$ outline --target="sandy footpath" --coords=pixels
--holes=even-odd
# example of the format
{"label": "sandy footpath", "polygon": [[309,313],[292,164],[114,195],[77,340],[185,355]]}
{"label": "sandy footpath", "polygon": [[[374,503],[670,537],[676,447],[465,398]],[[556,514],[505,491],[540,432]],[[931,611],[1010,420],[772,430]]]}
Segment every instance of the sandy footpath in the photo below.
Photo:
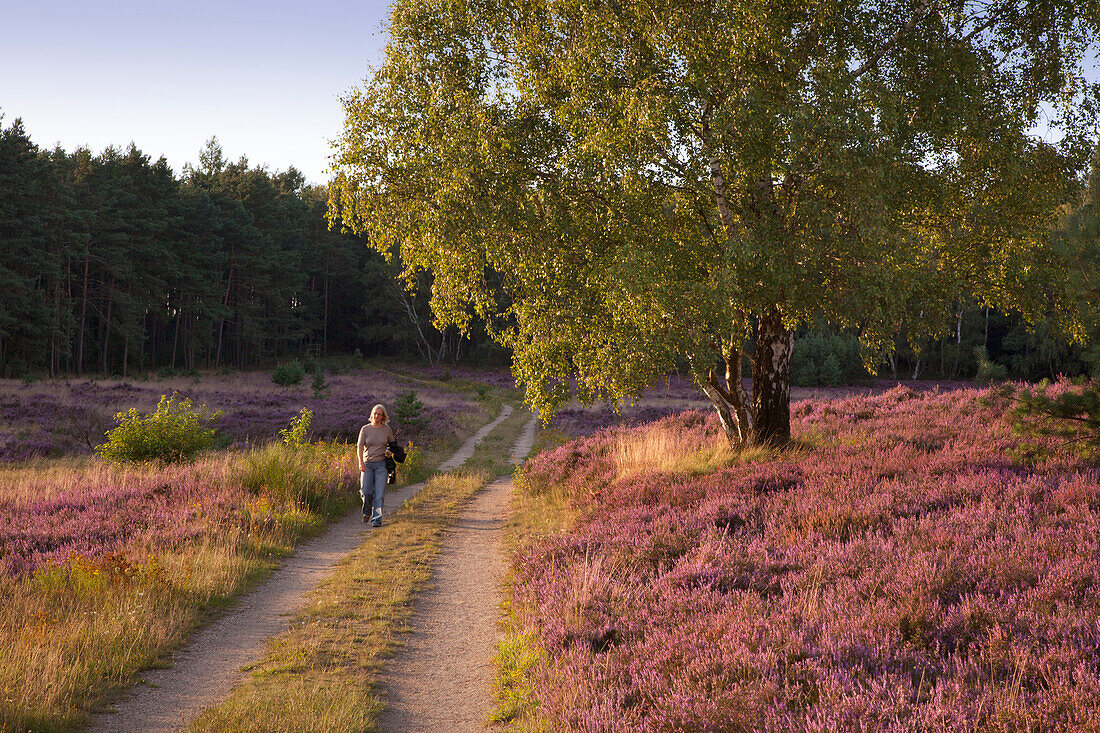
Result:
{"label": "sandy footpath", "polygon": [[[284,630],[291,615],[305,605],[305,594],[330,574],[339,560],[358,546],[370,528],[361,522],[361,511],[353,510],[324,534],[303,545],[260,587],[244,597],[227,613],[197,632],[185,646],[174,654],[171,668],[145,671],[141,676],[145,683],[134,685],[115,706],[115,711],[94,716],[89,730],[95,733],[151,733],[184,729],[199,712],[226,697],[245,676],[240,669],[258,658],[264,640]],[[512,406],[505,405],[498,417],[466,441],[453,456],[439,467],[448,470],[458,467],[472,455],[478,443],[512,413]],[[387,492],[385,502],[387,515],[422,488],[422,482]]]}
{"label": "sandy footpath", "polygon": [[[506,562],[502,541],[512,484],[511,477],[499,479],[480,491],[445,536],[433,575],[433,588],[420,594],[415,604],[415,615],[405,645],[383,673],[386,707],[379,725],[384,733],[477,731],[483,728],[493,704],[491,689],[493,674],[491,658],[500,635],[498,624]],[[528,454],[534,441],[536,419],[532,417],[512,452],[513,463],[518,463]]]}

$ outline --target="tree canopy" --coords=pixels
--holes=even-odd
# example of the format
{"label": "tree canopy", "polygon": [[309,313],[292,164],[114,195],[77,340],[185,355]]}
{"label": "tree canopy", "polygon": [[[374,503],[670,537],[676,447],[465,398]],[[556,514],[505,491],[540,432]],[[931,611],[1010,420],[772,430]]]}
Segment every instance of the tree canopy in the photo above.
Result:
{"label": "tree canopy", "polygon": [[[398,0],[392,7],[389,44],[383,65],[345,100],[347,121],[337,149],[331,212],[385,253],[399,252],[410,281],[422,269],[434,274],[432,302],[437,321],[463,326],[478,315],[514,354],[513,368],[534,407],[550,411],[568,398],[571,375],[583,398],[628,396],[663,373],[685,364],[716,407],[731,440],[785,440],[789,435],[789,370],[794,327],[827,323],[856,329],[869,353],[887,346],[912,312],[922,314],[911,330],[919,337],[948,330],[960,297],[1037,316],[1049,308],[1051,263],[1044,243],[1059,205],[1069,200],[1095,134],[1099,96],[1082,73],[1082,62],[1096,49],[1100,10],[1073,0],[717,0],[705,3],[683,0]],[[744,360],[752,362],[752,397],[741,384]],[[1041,121],[1053,132],[1048,143],[1032,132]]]}

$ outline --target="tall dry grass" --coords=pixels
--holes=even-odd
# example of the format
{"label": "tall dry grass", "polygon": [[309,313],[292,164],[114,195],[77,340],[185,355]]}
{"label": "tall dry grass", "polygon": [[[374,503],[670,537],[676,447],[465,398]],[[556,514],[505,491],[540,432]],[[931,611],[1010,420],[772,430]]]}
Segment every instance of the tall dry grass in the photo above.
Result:
{"label": "tall dry grass", "polygon": [[611,446],[612,456],[618,476],[624,478],[647,471],[704,475],[728,466],[770,457],[776,451],[765,446],[756,446],[741,448],[731,446],[722,433],[708,433],[695,430],[685,431],[664,420],[637,430],[619,432]]}
{"label": "tall dry grass", "polygon": [[12,506],[52,497],[78,487],[90,479],[97,481],[105,479],[112,471],[111,467],[90,456],[74,456],[63,459],[51,458],[35,458],[0,470],[0,506]]}

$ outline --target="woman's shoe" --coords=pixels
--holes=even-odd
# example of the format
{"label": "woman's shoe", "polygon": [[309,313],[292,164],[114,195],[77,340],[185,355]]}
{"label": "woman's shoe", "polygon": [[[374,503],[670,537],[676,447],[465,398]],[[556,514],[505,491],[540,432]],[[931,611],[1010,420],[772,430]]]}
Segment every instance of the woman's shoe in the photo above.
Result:
{"label": "woman's shoe", "polygon": [[373,511],[371,518],[371,523],[373,527],[380,527],[382,524],[382,509],[379,507],[375,507]]}

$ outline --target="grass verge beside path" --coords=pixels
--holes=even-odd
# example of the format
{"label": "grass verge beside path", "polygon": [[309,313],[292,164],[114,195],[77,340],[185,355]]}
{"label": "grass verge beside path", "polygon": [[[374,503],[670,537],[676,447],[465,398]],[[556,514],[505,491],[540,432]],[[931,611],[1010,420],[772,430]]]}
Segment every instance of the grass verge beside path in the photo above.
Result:
{"label": "grass verge beside path", "polygon": [[383,663],[400,645],[399,633],[407,628],[417,593],[430,581],[433,561],[440,551],[443,531],[452,524],[467,501],[496,476],[509,473],[511,449],[529,416],[519,409],[482,442],[462,470],[432,476],[424,487],[340,564],[333,575],[313,591],[310,604],[295,616],[288,631],[272,639],[262,660],[253,668],[253,674],[222,703],[207,710],[192,724],[191,731],[321,731],[325,733],[376,730],[380,711],[379,680]]}
{"label": "grass verge beside path", "polygon": [[[254,494],[241,486],[247,475],[240,454],[212,454],[193,465],[165,469],[156,465],[120,468],[92,464],[101,483],[142,506],[141,517],[155,512],[166,536],[160,537],[152,519],[144,528],[146,535],[113,552],[74,555],[63,562],[42,563],[30,575],[0,575],[0,716],[0,731],[67,731],[85,722],[87,711],[105,703],[114,692],[131,684],[137,671],[156,665],[164,653],[180,644],[205,619],[265,577],[300,542],[321,532],[327,522],[346,513],[353,503],[349,480],[352,456],[342,445],[285,454],[277,448],[260,452],[278,454],[273,464],[280,469],[294,468],[297,481],[274,492],[260,486]],[[77,521],[67,504],[34,523],[35,517],[25,520],[24,532],[32,537],[48,532],[47,522],[57,523],[59,536]],[[109,506],[108,520],[117,523],[119,514],[131,521],[126,501],[105,490],[82,500],[94,506]],[[288,499],[287,492],[307,494],[313,505]],[[197,499],[173,503],[173,491]]]}
{"label": "grass verge beside path", "polygon": [[[472,412],[459,418],[460,432],[441,436],[428,446],[415,446],[420,452],[411,452],[406,463],[398,467],[398,477],[402,484],[418,483],[427,479],[435,469],[452,455],[464,442],[464,436],[472,435],[484,425],[492,421],[499,414],[505,403],[512,402],[514,391],[491,387],[485,389],[484,396],[479,403],[479,408],[485,412]],[[464,389],[449,387],[443,386],[456,391],[468,391]],[[400,434],[400,429],[397,436],[399,442],[405,443]],[[410,380],[421,381],[411,377],[404,377]]]}
{"label": "grass verge beside path", "polygon": [[[506,731],[549,733],[549,729],[538,720],[538,704],[528,680],[530,671],[543,657],[533,634],[525,629],[520,610],[508,599],[504,605],[506,613],[502,623],[503,635],[493,659],[496,679],[494,687],[498,705],[490,715],[490,722],[504,725]],[[556,533],[567,530],[577,516],[566,493],[553,486],[537,491],[525,484],[520,473],[512,497],[509,518],[505,525],[505,541],[509,557],[514,557],[524,546]],[[559,446],[565,441],[558,431],[539,429],[535,443],[528,457]],[[509,598],[512,579],[510,569],[506,582]]]}

